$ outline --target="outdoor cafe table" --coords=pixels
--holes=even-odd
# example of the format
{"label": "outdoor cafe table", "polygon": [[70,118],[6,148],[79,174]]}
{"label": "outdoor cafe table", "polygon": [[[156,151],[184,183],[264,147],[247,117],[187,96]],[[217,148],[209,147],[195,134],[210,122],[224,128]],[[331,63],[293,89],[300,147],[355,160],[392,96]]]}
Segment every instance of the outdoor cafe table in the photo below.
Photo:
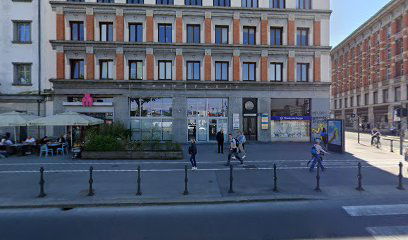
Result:
{"label": "outdoor cafe table", "polygon": [[54,142],[50,142],[48,143],[47,144],[48,148],[52,149],[54,153],[55,155],[56,153],[57,148],[58,148],[62,147],[62,143]]}

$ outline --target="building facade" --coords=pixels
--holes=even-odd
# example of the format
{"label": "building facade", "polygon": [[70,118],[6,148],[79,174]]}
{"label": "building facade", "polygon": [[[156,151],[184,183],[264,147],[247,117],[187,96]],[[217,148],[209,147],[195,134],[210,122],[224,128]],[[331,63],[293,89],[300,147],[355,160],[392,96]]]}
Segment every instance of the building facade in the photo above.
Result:
{"label": "building facade", "polygon": [[75,111],[102,118],[107,122],[120,121],[133,130],[133,140],[170,140],[183,143],[194,137],[199,142],[215,141],[216,132],[223,128],[225,133],[235,133],[241,129],[250,141],[310,141],[319,130],[330,112],[330,53],[329,38],[330,4],[325,0],[150,0],[74,0],[68,1],[49,1],[56,16],[56,36],[51,42],[56,54],[56,75],[51,81],[53,85],[53,112]]}
{"label": "building facade", "polygon": [[401,118],[397,116],[395,110],[407,104],[408,46],[408,0],[394,0],[388,4],[341,43],[331,52],[332,68],[331,108],[336,118],[344,119],[346,128],[357,130],[359,122],[352,118],[357,115],[360,119],[360,124],[365,131],[375,127],[388,132],[391,128],[401,129]]}

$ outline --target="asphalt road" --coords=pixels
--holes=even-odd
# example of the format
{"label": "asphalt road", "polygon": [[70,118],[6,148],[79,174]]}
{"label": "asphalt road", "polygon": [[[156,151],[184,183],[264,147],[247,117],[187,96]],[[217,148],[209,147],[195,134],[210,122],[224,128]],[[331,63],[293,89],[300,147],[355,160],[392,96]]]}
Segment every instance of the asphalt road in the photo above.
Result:
{"label": "asphalt road", "polygon": [[342,201],[269,202],[263,203],[210,205],[165,206],[134,207],[118,208],[81,208],[68,210],[56,209],[40,209],[0,210],[0,240],[11,240],[38,239],[45,240],[71,240],[75,239],[98,240],[110,239],[119,240],[177,240],[208,240],[212,239],[225,240],[312,239],[384,239],[381,235],[397,239],[408,239],[408,204],[403,199],[381,199]]}

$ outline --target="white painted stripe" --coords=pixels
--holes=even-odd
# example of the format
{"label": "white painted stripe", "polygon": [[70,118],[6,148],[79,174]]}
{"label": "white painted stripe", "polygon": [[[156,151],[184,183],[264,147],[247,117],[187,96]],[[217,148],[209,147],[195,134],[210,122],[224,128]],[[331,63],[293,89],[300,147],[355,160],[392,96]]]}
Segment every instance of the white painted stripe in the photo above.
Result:
{"label": "white painted stripe", "polygon": [[383,226],[381,227],[367,227],[366,230],[377,240],[407,240],[408,238],[408,226]]}
{"label": "white painted stripe", "polygon": [[408,214],[408,204],[397,204],[395,205],[378,205],[356,206],[343,206],[343,209],[351,216],[373,216],[394,215],[404,215]]}

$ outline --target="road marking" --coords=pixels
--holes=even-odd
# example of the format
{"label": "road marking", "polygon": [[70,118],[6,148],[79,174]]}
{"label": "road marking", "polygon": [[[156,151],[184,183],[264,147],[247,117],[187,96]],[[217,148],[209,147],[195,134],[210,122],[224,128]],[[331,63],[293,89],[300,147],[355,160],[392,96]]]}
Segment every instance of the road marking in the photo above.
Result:
{"label": "road marking", "polygon": [[404,240],[408,239],[408,226],[383,226],[381,227],[367,227],[366,230],[377,240]]}
{"label": "road marking", "polygon": [[349,215],[354,217],[367,216],[374,216],[395,215],[404,215],[408,214],[408,204],[397,204],[395,205],[378,205],[356,206],[343,206],[343,208]]}

